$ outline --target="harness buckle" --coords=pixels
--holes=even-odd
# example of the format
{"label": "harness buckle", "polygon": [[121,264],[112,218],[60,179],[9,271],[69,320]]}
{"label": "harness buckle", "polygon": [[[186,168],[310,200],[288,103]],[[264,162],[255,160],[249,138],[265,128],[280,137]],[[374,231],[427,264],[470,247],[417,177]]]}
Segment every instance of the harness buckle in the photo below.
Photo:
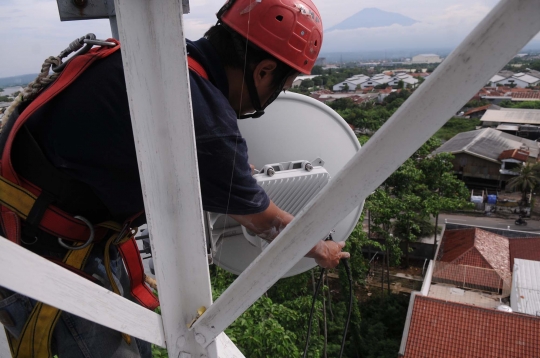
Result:
{"label": "harness buckle", "polygon": [[90,231],[90,235],[86,242],[82,245],[81,246],[77,246],[67,245],[59,236],[58,240],[58,243],[63,247],[69,250],[79,250],[83,249],[87,247],[93,242],[95,234],[94,228],[91,222],[85,218],[81,216],[74,216],[74,218],[79,220],[85,223],[89,229]]}
{"label": "harness buckle", "polygon": [[136,230],[130,228],[130,226],[131,222],[129,221],[124,224],[124,225],[122,229],[112,243],[113,245],[117,245],[121,243],[123,239],[125,239],[130,233],[130,237],[136,234]]}

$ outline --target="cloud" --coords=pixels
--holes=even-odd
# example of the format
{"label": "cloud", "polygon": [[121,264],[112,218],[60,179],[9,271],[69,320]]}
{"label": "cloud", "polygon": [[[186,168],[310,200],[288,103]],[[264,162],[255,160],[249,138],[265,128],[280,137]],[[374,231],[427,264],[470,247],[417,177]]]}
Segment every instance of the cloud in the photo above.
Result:
{"label": "cloud", "polygon": [[458,45],[488,13],[492,7],[485,3],[471,4],[453,4],[439,9],[428,16],[422,16],[418,13],[415,19],[422,21],[409,26],[394,25],[385,27],[355,29],[351,30],[335,30],[325,34],[323,42],[322,52],[363,52],[399,49],[438,48],[449,48]]}
{"label": "cloud", "polygon": [[[338,3],[334,0],[313,0],[318,7],[326,28],[330,28],[361,9],[369,7],[376,7],[386,11],[397,12],[422,22],[408,27],[391,27],[341,31],[335,31],[325,35],[323,51],[359,51],[365,49],[390,49],[394,47],[402,48],[404,44],[418,44],[422,47],[427,46],[441,47],[441,43],[457,44],[481,19],[495,4],[498,0],[454,0],[444,1],[422,0],[362,0],[342,0]],[[37,72],[44,58],[50,55],[56,55],[76,38],[90,32],[95,33],[98,38],[109,38],[111,33],[108,20],[95,20],[60,22],[56,0],[0,0],[0,77],[4,77]],[[191,13],[185,16],[185,37],[196,40],[216,21],[215,14],[226,0],[190,0]]]}

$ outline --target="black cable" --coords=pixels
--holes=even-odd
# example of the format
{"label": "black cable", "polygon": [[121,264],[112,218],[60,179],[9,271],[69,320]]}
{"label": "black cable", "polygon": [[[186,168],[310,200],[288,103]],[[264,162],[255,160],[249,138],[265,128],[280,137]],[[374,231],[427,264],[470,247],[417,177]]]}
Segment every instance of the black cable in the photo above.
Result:
{"label": "black cable", "polygon": [[312,328],[313,315],[315,306],[315,304],[318,293],[323,277],[325,270],[323,267],[318,281],[316,287],[315,291],[313,295],[312,305],[308,322],[308,329],[305,346],[303,357],[304,358],[306,358],[308,349],[310,336]]}
{"label": "black cable", "polygon": [[347,332],[351,317],[352,312],[353,298],[353,283],[351,271],[348,259],[341,259],[341,263],[344,265],[347,275],[349,282],[349,301],[348,314],[344,329],[339,358],[341,358],[343,354],[345,346]]}

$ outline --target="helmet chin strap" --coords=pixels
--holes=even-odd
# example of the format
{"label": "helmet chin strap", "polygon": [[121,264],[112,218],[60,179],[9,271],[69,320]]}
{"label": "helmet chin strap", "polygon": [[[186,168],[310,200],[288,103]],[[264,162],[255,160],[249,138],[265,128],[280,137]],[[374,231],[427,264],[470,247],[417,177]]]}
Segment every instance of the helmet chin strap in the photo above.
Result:
{"label": "helmet chin strap", "polygon": [[246,84],[249,93],[250,99],[252,106],[255,110],[255,112],[243,115],[237,112],[238,119],[257,118],[261,117],[264,113],[264,109],[268,104],[265,105],[264,108],[261,105],[260,100],[257,89],[255,85],[253,77],[254,73],[247,65],[244,77],[244,81]]}
{"label": "helmet chin strap", "polygon": [[[261,106],[260,99],[257,89],[254,82],[253,76],[254,74],[252,70],[246,69],[245,77],[244,80],[246,84],[249,94],[252,105],[255,110],[255,112],[243,115],[237,113],[237,119],[257,118],[261,117],[265,113],[264,110],[267,107],[278,97],[284,86],[289,76],[290,75],[285,76],[277,87],[272,95],[266,102],[263,107]],[[295,72],[294,70],[291,72]]]}

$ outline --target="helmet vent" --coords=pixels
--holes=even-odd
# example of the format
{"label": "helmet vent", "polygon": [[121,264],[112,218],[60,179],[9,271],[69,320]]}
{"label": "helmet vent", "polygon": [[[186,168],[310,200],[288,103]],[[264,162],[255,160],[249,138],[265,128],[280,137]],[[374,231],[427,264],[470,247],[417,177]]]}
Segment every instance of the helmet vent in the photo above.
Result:
{"label": "helmet vent", "polygon": [[277,17],[276,15],[276,20],[280,22],[283,20],[283,16],[282,15],[278,15]]}
{"label": "helmet vent", "polygon": [[315,46],[317,46],[318,42],[319,41],[315,40],[314,45]]}
{"label": "helmet vent", "polygon": [[305,60],[304,63],[304,65],[307,65],[308,64],[308,60]]}

